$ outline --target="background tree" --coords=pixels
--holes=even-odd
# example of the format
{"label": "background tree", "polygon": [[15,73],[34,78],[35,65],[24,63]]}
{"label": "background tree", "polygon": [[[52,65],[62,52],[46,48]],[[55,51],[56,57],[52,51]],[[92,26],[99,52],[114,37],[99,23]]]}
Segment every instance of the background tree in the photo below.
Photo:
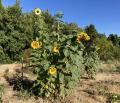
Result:
{"label": "background tree", "polygon": [[[63,21],[61,17],[64,15],[59,12],[53,16],[50,14],[48,10],[42,12],[41,16],[36,16],[33,11],[29,13],[23,13],[20,6],[20,1],[18,0],[16,0],[16,3],[12,6],[7,7],[3,7],[2,2],[2,0],[0,0],[0,47],[2,48],[1,51],[1,59],[3,54],[3,57],[8,58],[7,60],[11,60],[15,61],[17,60],[19,61],[22,55],[27,55],[26,53],[30,54],[30,45],[31,41],[36,39],[36,37],[40,37],[42,35],[50,34],[51,36],[54,35],[58,36],[58,33],[62,38],[63,34],[65,36],[75,35],[80,32],[83,31],[84,31],[89,35],[91,39],[88,42],[84,41],[83,43],[86,47],[86,51],[84,52],[90,53],[89,51],[94,48],[90,47],[98,44],[98,48],[100,45],[100,48],[104,48],[99,54],[100,54],[101,58],[104,57],[101,55],[106,55],[109,51],[111,56],[120,57],[114,55],[118,55],[120,44],[120,37],[115,34],[110,34],[108,38],[107,38],[105,34],[98,33],[96,29],[95,25],[91,24],[85,27],[87,28],[83,29],[81,28],[75,23],[67,23]],[[112,51],[110,52],[107,45],[112,45],[113,43],[113,48],[111,49]],[[105,43],[106,48],[103,47]],[[105,48],[106,52],[103,52]]]}
{"label": "background tree", "polygon": [[0,44],[3,49],[4,52],[6,56],[7,56],[12,60],[20,60],[21,56],[23,53],[24,49],[29,48],[30,46],[31,39],[33,38],[33,25],[32,25],[33,23],[31,17],[29,16],[30,14],[29,15],[25,14],[22,13],[19,2],[20,1],[16,0],[16,2],[14,6],[5,8],[4,10],[3,8],[0,16]]}
{"label": "background tree", "polygon": [[0,0],[0,10],[3,8],[2,1],[3,0]]}
{"label": "background tree", "polygon": [[88,25],[90,26],[86,26],[85,31],[88,35],[89,33],[89,35],[91,38],[91,40],[96,40],[94,39],[98,37],[98,33],[94,25],[92,24]]}
{"label": "background tree", "polygon": [[113,46],[112,42],[107,40],[107,38],[103,38],[99,39],[99,38],[95,40],[96,45],[100,48],[98,51],[99,55],[101,59],[101,60],[105,60],[112,59],[112,52],[111,51],[113,50]]}
{"label": "background tree", "polygon": [[117,34],[110,34],[108,38],[108,40],[112,41],[113,45],[118,46],[119,46],[120,39],[119,38]]}
{"label": "background tree", "polygon": [[79,27],[78,26],[76,23],[68,23],[70,24],[67,23],[63,25],[63,29],[62,30],[63,34],[68,35],[82,31],[83,30]]}

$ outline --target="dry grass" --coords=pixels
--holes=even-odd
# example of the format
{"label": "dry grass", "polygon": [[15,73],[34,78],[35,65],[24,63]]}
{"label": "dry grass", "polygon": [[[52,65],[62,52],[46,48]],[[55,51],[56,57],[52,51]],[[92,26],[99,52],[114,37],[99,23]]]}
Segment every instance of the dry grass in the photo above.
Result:
{"label": "dry grass", "polygon": [[[108,99],[110,93],[115,93],[120,95],[120,74],[118,72],[114,72],[116,68],[120,66],[120,63],[118,62],[113,62],[109,63],[102,63],[101,66],[101,71],[103,72],[98,73],[96,77],[96,80],[84,79],[82,79],[80,83],[78,85],[73,91],[70,96],[66,97],[65,99],[60,102],[54,102],[57,103],[111,103],[113,102],[108,102],[109,97]],[[13,87],[9,85],[9,84],[5,79],[3,76],[7,68],[8,70],[9,68],[9,74],[11,75],[16,73],[16,68],[17,70],[17,71],[21,72],[21,64],[9,64],[5,65],[1,65],[0,68],[0,84],[4,84],[5,88],[5,90],[2,100],[3,98],[3,103],[50,103],[50,102],[41,98],[36,99],[34,96],[30,97],[26,100],[20,99],[19,98],[20,95],[15,95],[19,93],[17,91],[13,91]],[[35,79],[34,75],[33,75],[28,72],[27,71],[24,75],[31,79],[31,81],[34,77]]]}
{"label": "dry grass", "polygon": [[111,93],[114,93],[120,95],[120,73],[116,72],[116,67],[119,67],[120,66],[120,62],[117,61],[113,62],[109,61],[109,63],[102,63],[101,66],[101,70],[99,70],[103,72],[98,73],[95,80],[83,79],[81,81],[77,88],[75,88],[75,89],[71,96],[67,97],[65,102],[63,103],[114,103],[110,101],[109,102],[109,97]]}

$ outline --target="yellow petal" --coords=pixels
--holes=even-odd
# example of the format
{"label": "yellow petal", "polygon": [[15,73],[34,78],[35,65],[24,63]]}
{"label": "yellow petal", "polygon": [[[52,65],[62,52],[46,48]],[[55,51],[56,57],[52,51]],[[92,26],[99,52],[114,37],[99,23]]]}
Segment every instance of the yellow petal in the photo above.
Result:
{"label": "yellow petal", "polygon": [[51,67],[48,72],[50,72],[48,73],[52,75],[56,74],[57,70],[55,67]]}
{"label": "yellow petal", "polygon": [[59,48],[58,47],[54,47],[53,50],[53,52],[58,53],[59,53]]}
{"label": "yellow petal", "polygon": [[35,14],[38,15],[40,15],[42,13],[40,9],[38,8],[35,9]]}

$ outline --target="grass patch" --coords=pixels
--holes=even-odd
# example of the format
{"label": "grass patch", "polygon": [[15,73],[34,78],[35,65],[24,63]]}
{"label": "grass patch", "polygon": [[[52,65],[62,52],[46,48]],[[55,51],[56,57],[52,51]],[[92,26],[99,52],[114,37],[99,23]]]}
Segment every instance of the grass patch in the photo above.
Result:
{"label": "grass patch", "polygon": [[0,103],[3,103],[2,97],[4,93],[4,85],[2,84],[0,84]]}

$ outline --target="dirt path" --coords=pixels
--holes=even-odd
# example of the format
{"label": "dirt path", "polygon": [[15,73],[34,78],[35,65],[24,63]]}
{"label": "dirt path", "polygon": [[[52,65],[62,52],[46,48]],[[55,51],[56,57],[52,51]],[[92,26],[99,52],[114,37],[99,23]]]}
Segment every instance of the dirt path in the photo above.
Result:
{"label": "dirt path", "polygon": [[0,65],[0,76],[4,76],[3,75],[7,69],[8,71],[9,69],[9,73],[15,73],[15,70],[20,69],[21,69],[21,64],[7,64],[3,65]]}

